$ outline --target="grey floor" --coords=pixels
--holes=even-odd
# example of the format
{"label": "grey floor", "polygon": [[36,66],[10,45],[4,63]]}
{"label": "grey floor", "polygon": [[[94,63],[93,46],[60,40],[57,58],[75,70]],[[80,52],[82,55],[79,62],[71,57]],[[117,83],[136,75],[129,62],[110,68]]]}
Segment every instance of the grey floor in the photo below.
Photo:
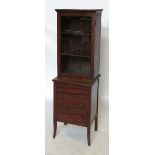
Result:
{"label": "grey floor", "polygon": [[45,129],[46,133],[45,132],[46,138],[46,142],[45,146],[46,150],[46,155],[108,155],[109,153],[109,125],[109,117],[108,119],[109,114],[108,101],[100,102],[99,103],[99,122],[98,132],[94,131],[94,123],[92,124],[91,133],[91,146],[87,145],[87,131],[85,127],[82,127],[70,124],[66,125],[63,124],[58,122],[57,134],[55,139],[52,138],[53,130],[53,105],[52,100],[48,99],[45,101],[45,105],[46,115],[45,119],[46,125],[45,123],[46,131]]}

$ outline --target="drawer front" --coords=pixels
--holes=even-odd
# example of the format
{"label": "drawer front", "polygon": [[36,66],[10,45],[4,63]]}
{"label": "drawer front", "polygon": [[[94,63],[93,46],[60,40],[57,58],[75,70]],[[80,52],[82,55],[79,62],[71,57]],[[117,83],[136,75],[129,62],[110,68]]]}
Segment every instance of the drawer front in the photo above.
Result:
{"label": "drawer front", "polygon": [[66,93],[69,94],[83,96],[87,97],[88,95],[88,88],[84,87],[82,87],[71,85],[57,84],[56,87],[56,92]]}
{"label": "drawer front", "polygon": [[89,97],[89,92],[87,87],[62,84],[61,83],[57,83],[56,86],[56,93],[55,97],[56,111],[57,121],[64,122],[72,124],[84,126],[86,127],[88,124],[88,111],[89,103],[88,105]]}
{"label": "drawer front", "polygon": [[79,115],[73,114],[75,115],[60,113],[62,114],[57,114],[57,120],[61,122],[71,123],[72,124],[84,126],[88,126],[86,125],[88,124],[87,117],[83,115]]}
{"label": "drawer front", "polygon": [[88,105],[88,99],[87,98],[77,97],[79,96],[74,96],[67,94],[68,95],[61,93],[57,93],[56,96],[56,103],[59,104],[66,104],[73,105],[78,106],[76,105],[83,106]]}
{"label": "drawer front", "polygon": [[61,93],[57,93],[56,103],[57,107],[57,113],[63,113],[61,112],[68,114],[79,114],[88,115],[88,99],[77,97],[75,97],[67,95]]}
{"label": "drawer front", "polygon": [[63,113],[68,114],[74,114],[72,115],[77,114],[79,114],[86,115],[87,117],[88,113],[88,107],[86,106],[82,106],[74,105],[76,106],[70,105],[63,104],[65,105],[61,104],[58,104],[60,105],[57,105],[57,113],[61,113],[59,114]]}

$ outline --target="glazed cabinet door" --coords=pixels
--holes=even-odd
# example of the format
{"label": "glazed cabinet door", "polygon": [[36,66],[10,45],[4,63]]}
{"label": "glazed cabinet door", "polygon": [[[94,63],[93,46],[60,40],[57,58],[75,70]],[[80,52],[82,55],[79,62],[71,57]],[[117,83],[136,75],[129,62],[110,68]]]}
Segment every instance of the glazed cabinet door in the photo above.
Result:
{"label": "glazed cabinet door", "polygon": [[91,67],[92,39],[92,15],[87,13],[88,14],[77,14],[73,13],[71,14],[61,14],[57,17],[59,18],[58,27],[59,32],[58,37],[58,61],[59,65],[58,71],[59,69],[59,75],[64,76],[86,77],[91,77]]}

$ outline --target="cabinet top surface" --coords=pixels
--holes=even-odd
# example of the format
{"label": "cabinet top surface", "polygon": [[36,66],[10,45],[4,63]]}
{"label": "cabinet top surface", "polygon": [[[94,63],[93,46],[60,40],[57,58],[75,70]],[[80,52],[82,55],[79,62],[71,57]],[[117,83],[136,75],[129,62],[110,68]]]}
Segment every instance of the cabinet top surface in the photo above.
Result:
{"label": "cabinet top surface", "polygon": [[91,86],[96,80],[100,78],[100,76],[102,75],[98,74],[95,79],[91,80],[85,79],[75,79],[77,78],[73,79],[75,78],[63,77],[57,77],[52,80],[53,81],[64,83],[65,83],[68,84],[66,83],[71,84],[81,85],[85,86],[83,85],[87,86]]}
{"label": "cabinet top surface", "polygon": [[55,9],[56,12],[92,12],[103,11],[103,9]]}

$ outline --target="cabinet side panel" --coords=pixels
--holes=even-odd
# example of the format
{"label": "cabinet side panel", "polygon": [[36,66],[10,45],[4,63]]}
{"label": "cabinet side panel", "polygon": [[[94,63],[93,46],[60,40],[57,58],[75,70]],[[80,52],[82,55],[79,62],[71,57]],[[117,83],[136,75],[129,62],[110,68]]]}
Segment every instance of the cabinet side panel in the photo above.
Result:
{"label": "cabinet side panel", "polygon": [[56,89],[56,84],[57,83],[53,82],[53,122],[57,121],[56,120],[56,91],[55,93]]}
{"label": "cabinet side panel", "polygon": [[95,43],[94,58],[94,78],[99,74],[99,70],[100,60],[100,44],[101,30],[101,12],[97,12],[96,15],[96,20],[95,35]]}
{"label": "cabinet side panel", "polygon": [[91,122],[92,122],[96,114],[97,110],[97,90],[98,84],[97,79],[96,81],[93,85],[91,91]]}
{"label": "cabinet side panel", "polygon": [[60,56],[61,50],[61,13],[57,13],[57,75],[60,76],[61,72],[61,54]]}

